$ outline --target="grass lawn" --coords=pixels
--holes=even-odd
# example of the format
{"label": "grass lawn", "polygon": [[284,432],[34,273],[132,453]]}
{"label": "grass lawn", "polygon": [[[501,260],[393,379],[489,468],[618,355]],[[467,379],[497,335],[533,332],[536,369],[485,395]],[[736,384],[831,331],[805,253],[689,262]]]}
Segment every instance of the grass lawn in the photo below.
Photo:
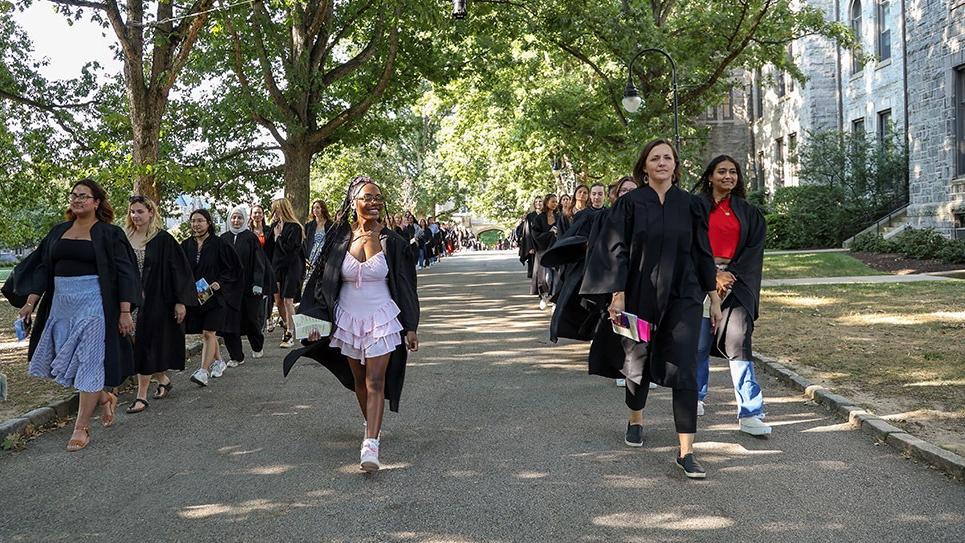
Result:
{"label": "grass lawn", "polygon": [[763,279],[781,279],[798,278],[884,275],[845,253],[808,253],[769,255],[765,253],[763,267]]}
{"label": "grass lawn", "polygon": [[872,285],[823,285],[767,288],[762,292],[762,307],[755,334],[755,350],[783,361],[803,375],[852,399],[910,432],[959,454],[965,454],[965,295],[965,281],[930,282]]}
{"label": "grass lawn", "polygon": [[8,400],[0,403],[0,420],[4,420],[24,413],[36,407],[41,407],[53,400],[69,396],[72,392],[53,382],[27,376],[27,344],[13,345],[16,340],[12,325],[17,316],[17,310],[0,297],[0,371],[6,375],[8,383]]}
{"label": "grass lawn", "polygon": [[11,273],[13,268],[0,268],[0,283],[1,283],[7,279]]}

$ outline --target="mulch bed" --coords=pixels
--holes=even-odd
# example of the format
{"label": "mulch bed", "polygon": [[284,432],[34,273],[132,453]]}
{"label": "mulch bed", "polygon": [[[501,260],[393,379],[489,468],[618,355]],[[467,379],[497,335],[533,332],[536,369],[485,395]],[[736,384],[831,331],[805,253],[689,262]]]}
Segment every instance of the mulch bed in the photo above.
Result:
{"label": "mulch bed", "polygon": [[938,260],[922,260],[907,258],[900,254],[888,253],[858,252],[851,252],[850,255],[876,270],[901,275],[935,272],[953,271],[965,268],[964,264],[951,264]]}

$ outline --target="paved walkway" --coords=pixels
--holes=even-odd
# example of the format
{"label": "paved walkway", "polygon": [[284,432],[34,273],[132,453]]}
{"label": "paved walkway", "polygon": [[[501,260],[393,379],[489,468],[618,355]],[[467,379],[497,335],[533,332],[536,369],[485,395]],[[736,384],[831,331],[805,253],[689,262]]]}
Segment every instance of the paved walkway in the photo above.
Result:
{"label": "paved walkway", "polygon": [[829,277],[796,278],[782,279],[762,279],[762,287],[809,285],[826,284],[870,284],[903,283],[931,281],[956,280],[949,277],[927,274],[909,274],[905,275],[879,275],[857,276]]}
{"label": "paved walkway", "polygon": [[654,391],[648,413],[646,447],[632,450],[623,445],[623,392],[609,380],[586,376],[585,344],[551,344],[547,338],[547,313],[538,311],[519,263],[508,252],[455,256],[419,276],[423,304],[422,349],[410,361],[400,414],[388,414],[381,448],[386,470],[372,477],[359,474],[357,464],[362,428],[353,397],[321,367],[298,365],[286,382],[280,375],[280,349],[268,347],[268,357],[231,370],[206,390],[190,385],[187,373],[176,376],[172,397],[135,416],[121,413],[113,429],[94,428],[90,448],[74,455],[63,452],[70,429],[52,431],[31,442],[24,452],[0,454],[0,541],[100,540],[105,541],[390,541],[394,542],[571,541],[965,541],[965,486],[874,443],[767,376],[762,381],[775,434],[766,440],[735,433],[734,400],[725,366],[714,364],[708,415],[700,420],[698,455],[710,474],[706,481],[687,481],[672,463],[675,442],[667,390]]}

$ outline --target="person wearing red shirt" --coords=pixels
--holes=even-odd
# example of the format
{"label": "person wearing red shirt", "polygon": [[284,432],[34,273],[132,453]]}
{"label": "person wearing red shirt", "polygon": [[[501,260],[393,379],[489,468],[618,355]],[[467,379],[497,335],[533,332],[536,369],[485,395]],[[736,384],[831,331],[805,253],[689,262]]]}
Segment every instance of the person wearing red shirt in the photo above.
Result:
{"label": "person wearing red shirt", "polygon": [[771,434],[771,427],[763,422],[764,412],[763,394],[754,371],[751,340],[755,321],[758,314],[766,226],[761,211],[746,201],[743,176],[738,161],[726,155],[721,155],[710,161],[701,178],[701,200],[709,212],[708,235],[712,252],[717,266],[717,290],[722,300],[722,319],[715,333],[711,331],[710,319],[704,317],[697,352],[698,380],[698,414],[702,415],[708,390],[710,354],[728,359],[738,407],[739,430],[757,436]]}

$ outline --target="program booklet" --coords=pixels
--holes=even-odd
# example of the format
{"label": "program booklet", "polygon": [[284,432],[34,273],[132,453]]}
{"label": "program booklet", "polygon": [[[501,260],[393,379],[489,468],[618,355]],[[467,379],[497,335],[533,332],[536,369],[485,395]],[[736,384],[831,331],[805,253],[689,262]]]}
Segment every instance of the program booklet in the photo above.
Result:
{"label": "program booklet", "polygon": [[651,335],[654,327],[651,323],[633,314],[625,312],[621,312],[620,319],[620,324],[612,323],[612,328],[615,333],[633,340],[637,342],[642,342],[649,343],[651,340]]}
{"label": "program booklet", "polygon": [[203,277],[196,282],[196,286],[197,294],[200,305],[202,305],[211,298],[214,294],[213,290]]}
{"label": "program booklet", "polygon": [[296,314],[292,316],[295,329],[294,332],[294,338],[299,340],[308,338],[312,331],[318,330],[320,337],[330,336],[332,325],[329,321],[318,319],[302,314]]}

